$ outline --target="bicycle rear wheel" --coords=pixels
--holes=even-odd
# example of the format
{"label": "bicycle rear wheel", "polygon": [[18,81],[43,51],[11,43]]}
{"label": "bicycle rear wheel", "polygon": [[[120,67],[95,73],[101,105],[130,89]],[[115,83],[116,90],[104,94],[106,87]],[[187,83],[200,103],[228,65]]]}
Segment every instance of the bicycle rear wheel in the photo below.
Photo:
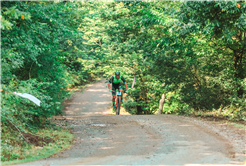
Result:
{"label": "bicycle rear wheel", "polygon": [[116,110],[116,115],[119,115],[120,113],[120,100],[121,102],[120,97],[116,98],[118,99],[117,102],[118,100],[117,112]]}

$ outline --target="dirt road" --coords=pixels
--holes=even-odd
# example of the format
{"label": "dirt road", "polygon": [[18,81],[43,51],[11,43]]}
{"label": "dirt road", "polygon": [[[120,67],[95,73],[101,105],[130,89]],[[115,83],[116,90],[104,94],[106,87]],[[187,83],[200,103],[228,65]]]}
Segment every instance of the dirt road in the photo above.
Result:
{"label": "dirt road", "polygon": [[84,91],[76,94],[71,101],[67,101],[66,113],[66,117],[70,124],[74,126],[74,133],[76,137],[74,145],[70,149],[60,153],[55,157],[44,159],[34,162],[26,163],[21,165],[55,165],[59,166],[86,165],[186,165],[231,164],[241,164],[244,160],[243,147],[242,147],[245,137],[236,138],[240,141],[236,145],[217,131],[207,127],[204,123],[197,122],[195,119],[172,115],[122,115],[118,116],[114,115],[108,115],[108,107],[111,101],[111,95],[107,89],[104,80],[87,87]]}

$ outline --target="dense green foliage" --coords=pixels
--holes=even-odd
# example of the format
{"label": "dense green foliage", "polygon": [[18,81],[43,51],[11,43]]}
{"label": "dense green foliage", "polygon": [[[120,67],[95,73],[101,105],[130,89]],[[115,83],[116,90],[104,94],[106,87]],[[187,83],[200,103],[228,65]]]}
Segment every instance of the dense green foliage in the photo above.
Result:
{"label": "dense green foliage", "polygon": [[[78,30],[80,25],[85,22],[84,17],[89,11],[82,3],[62,2],[27,2],[3,1],[1,4],[1,68],[1,123],[2,137],[1,142],[4,141],[10,146],[1,149],[3,159],[12,160],[19,157],[10,156],[14,154],[9,154],[11,148],[23,141],[23,137],[17,132],[28,132],[35,133],[41,127],[45,127],[47,122],[47,118],[53,115],[61,114],[61,102],[70,95],[67,87],[72,87],[91,80],[95,62],[93,57],[87,56],[91,51],[83,49],[87,45],[82,43],[86,40],[83,37],[84,33]],[[13,91],[21,93],[29,93],[41,100],[41,106],[39,107],[27,99],[14,95]]]}
{"label": "dense green foliage", "polygon": [[[2,1],[1,6],[1,119],[2,133],[16,132],[16,128],[22,131],[35,131],[46,125],[48,117],[61,113],[61,102],[69,96],[67,88],[82,84],[103,73],[107,78],[118,69],[126,79],[130,88],[135,75],[136,77],[135,87],[131,89],[124,106],[131,114],[153,114],[158,110],[158,106],[161,95],[165,93],[166,99],[163,110],[164,113],[188,114],[192,111],[208,111],[221,109],[228,112],[232,119],[245,119],[246,97],[246,3],[242,1],[205,1],[198,2],[194,1],[180,2],[158,1],[73,1],[38,2]],[[13,91],[32,94],[41,100],[41,108],[26,99],[13,95]],[[14,146],[18,139],[22,141],[21,135],[9,135],[5,134],[1,141],[8,140],[8,145]],[[19,158],[18,157],[9,156],[9,160]]]}
{"label": "dense green foliage", "polygon": [[137,114],[146,113],[154,113],[157,109],[159,100],[162,93],[166,93],[168,106],[165,104],[164,112],[169,113],[173,112],[178,114],[189,113],[191,109],[197,110],[208,111],[221,108],[229,110],[239,118],[243,118],[243,114],[246,110],[245,93],[245,77],[246,72],[245,63],[245,42],[246,44],[245,31],[246,27],[245,2],[238,2],[234,1],[228,2],[217,1],[205,2],[156,2],[133,1],[129,2],[116,2],[105,4],[101,9],[99,18],[101,23],[102,29],[97,31],[101,34],[102,44],[102,50],[105,55],[105,62],[107,65],[105,68],[109,76],[114,70],[120,69],[131,83],[134,74],[137,76],[137,83],[130,93],[130,98],[137,102]]}

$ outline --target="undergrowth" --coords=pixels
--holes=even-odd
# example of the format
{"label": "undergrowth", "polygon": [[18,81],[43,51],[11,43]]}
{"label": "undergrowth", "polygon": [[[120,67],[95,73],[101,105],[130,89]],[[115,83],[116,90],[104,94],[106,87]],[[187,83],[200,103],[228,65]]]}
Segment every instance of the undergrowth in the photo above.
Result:
{"label": "undergrowth", "polygon": [[67,149],[71,144],[73,140],[74,136],[70,132],[68,129],[66,129],[59,127],[54,124],[50,124],[50,125],[42,129],[36,131],[36,133],[30,133],[34,136],[38,136],[44,138],[49,138],[54,141],[52,141],[48,143],[43,142],[43,146],[36,146],[35,144],[36,142],[30,139],[29,140],[24,138],[23,137],[19,132],[12,130],[9,132],[2,133],[1,146],[1,159],[2,165],[7,165],[20,163],[32,161],[42,158],[48,157],[60,151]]}

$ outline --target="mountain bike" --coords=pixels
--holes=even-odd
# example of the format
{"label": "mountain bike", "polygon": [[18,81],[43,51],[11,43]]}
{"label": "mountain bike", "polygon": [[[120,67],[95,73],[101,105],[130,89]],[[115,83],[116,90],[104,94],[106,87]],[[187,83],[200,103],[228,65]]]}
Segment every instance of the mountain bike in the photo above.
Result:
{"label": "mountain bike", "polygon": [[117,116],[118,114],[119,116],[120,112],[121,100],[121,96],[123,92],[123,91],[121,88],[120,90],[116,89],[116,96],[115,105],[116,107],[114,108]]}

